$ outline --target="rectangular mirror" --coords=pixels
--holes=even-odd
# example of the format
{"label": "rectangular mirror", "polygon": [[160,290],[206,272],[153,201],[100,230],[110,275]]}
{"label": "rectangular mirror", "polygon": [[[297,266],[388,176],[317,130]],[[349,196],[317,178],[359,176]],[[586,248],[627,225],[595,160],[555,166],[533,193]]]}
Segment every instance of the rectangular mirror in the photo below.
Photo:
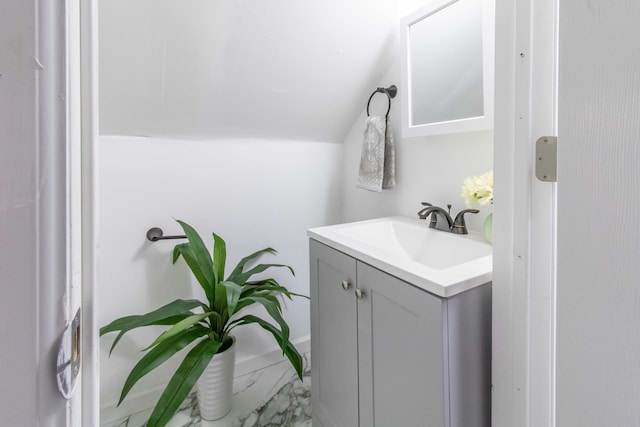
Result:
{"label": "rectangular mirror", "polygon": [[493,129],[494,45],[494,0],[434,0],[401,20],[402,74],[401,92],[402,96],[402,122],[403,136],[408,137]]}

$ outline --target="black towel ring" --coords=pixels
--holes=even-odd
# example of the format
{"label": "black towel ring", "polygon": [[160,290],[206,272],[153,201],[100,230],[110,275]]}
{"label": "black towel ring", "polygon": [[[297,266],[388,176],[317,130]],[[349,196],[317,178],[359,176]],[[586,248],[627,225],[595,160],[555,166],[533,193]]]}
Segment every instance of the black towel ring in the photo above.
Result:
{"label": "black towel ring", "polygon": [[395,97],[397,93],[397,87],[394,85],[389,86],[391,87],[385,88],[379,87],[373,92],[369,98],[367,105],[367,116],[369,116],[369,108],[371,100],[376,93],[385,93],[388,98],[388,109],[385,116],[387,119],[391,109],[391,99]]}

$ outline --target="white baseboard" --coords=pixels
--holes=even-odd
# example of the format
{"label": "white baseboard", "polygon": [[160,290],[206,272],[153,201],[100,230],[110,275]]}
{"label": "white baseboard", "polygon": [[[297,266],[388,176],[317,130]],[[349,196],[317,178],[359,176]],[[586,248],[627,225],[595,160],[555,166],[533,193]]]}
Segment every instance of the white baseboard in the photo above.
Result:
{"label": "white baseboard", "polygon": [[[165,386],[160,386],[137,393],[132,393],[128,395],[126,400],[118,407],[116,401],[110,402],[101,406],[100,415],[100,423],[103,424],[115,421],[128,416],[145,410],[154,407],[161,394]],[[263,353],[241,358],[236,361],[234,377],[237,378],[287,360],[282,354],[282,350],[278,347],[274,347]],[[293,343],[300,354],[305,354],[310,352],[310,336],[306,336],[293,341]]]}

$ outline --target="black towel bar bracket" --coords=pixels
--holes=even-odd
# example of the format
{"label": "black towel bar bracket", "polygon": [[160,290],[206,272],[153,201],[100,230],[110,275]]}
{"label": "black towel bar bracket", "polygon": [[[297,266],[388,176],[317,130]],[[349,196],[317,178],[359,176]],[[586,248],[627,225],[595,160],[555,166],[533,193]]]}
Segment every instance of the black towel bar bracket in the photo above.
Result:
{"label": "black towel bar bracket", "polygon": [[369,116],[369,108],[371,100],[376,93],[383,93],[387,95],[388,99],[388,108],[387,112],[385,116],[387,119],[391,109],[391,99],[397,95],[397,88],[395,85],[391,85],[391,86],[387,88],[379,87],[371,94],[367,103],[367,116]]}
{"label": "black towel bar bracket", "polygon": [[164,236],[162,228],[154,227],[147,231],[146,236],[148,240],[153,242],[161,240],[184,239],[187,237],[184,235],[180,235]]}

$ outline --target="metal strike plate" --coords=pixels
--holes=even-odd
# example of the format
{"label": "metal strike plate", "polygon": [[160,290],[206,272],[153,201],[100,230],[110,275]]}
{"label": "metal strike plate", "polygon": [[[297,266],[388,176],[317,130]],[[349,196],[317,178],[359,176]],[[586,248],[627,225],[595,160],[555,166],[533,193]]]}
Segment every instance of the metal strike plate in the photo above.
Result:
{"label": "metal strike plate", "polygon": [[557,182],[557,137],[553,136],[542,136],[536,142],[536,165],[535,170],[536,176],[540,181],[549,182]]}
{"label": "metal strike plate", "polygon": [[81,357],[80,329],[81,317],[81,309],[78,310],[74,318],[67,326],[63,334],[57,357],[57,369],[56,376],[59,390],[65,399],[71,398],[80,369]]}

